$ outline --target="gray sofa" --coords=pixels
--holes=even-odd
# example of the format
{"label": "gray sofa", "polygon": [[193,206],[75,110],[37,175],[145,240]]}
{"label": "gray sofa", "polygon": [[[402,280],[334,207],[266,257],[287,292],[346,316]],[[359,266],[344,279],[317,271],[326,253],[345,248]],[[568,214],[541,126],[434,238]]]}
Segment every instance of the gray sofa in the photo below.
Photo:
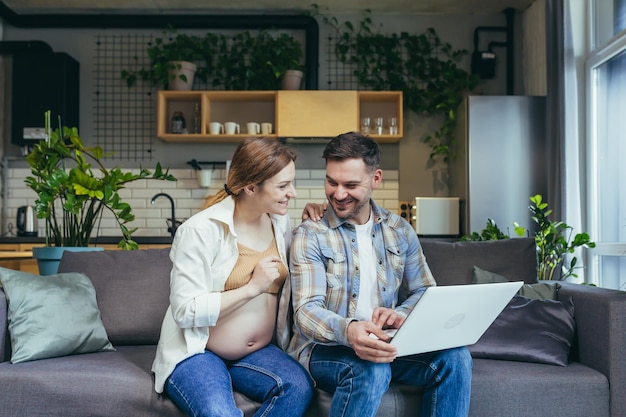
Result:
{"label": "gray sofa", "polygon": [[[81,354],[14,364],[9,362],[11,352],[6,321],[6,299],[0,291],[0,319],[5,323],[0,328],[0,415],[9,417],[50,416],[76,417],[95,416],[183,416],[168,398],[155,394],[150,369],[154,356],[162,318],[168,304],[170,262],[166,248],[130,252],[110,251],[87,253],[65,252],[59,272],[81,271],[93,281],[103,324],[116,351]],[[573,297],[577,330],[567,366],[489,359],[474,359],[470,415],[474,417],[533,416],[578,416],[583,417],[626,416],[626,293],[575,284],[564,284],[558,294]],[[440,285],[471,283],[473,265],[515,280],[534,281],[536,272],[534,241],[530,239],[510,239],[505,241],[452,243],[423,240],[422,245],[432,271]],[[420,397],[419,389],[393,385],[383,399],[378,416],[415,416],[418,412]],[[329,395],[319,391],[308,413],[310,417],[327,415]],[[238,394],[235,399],[247,416],[253,415],[256,405]]]}

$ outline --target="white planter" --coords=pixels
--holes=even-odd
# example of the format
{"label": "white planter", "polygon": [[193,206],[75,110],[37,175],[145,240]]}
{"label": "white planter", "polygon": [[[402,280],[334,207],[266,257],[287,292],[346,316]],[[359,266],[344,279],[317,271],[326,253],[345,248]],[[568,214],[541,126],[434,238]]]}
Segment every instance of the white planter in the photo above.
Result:
{"label": "white planter", "polygon": [[303,72],[298,70],[287,70],[285,74],[282,77],[282,90],[299,90],[300,88],[303,76]]}
{"label": "white planter", "polygon": [[[168,83],[168,90],[191,90],[193,85],[194,77],[197,67],[194,63],[189,62],[185,61],[172,61],[171,64],[176,68],[169,70],[170,79]],[[180,77],[184,75],[186,81]],[[174,76],[174,79],[171,77]]]}

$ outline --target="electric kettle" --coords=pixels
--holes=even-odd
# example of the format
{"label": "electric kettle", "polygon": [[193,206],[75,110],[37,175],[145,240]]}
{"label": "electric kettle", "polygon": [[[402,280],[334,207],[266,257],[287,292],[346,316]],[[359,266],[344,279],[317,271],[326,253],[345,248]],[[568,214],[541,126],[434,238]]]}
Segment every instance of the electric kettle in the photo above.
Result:
{"label": "electric kettle", "polygon": [[36,237],[38,233],[37,230],[36,220],[33,206],[20,206],[17,211],[17,217],[16,221],[17,227],[17,236],[32,236]]}

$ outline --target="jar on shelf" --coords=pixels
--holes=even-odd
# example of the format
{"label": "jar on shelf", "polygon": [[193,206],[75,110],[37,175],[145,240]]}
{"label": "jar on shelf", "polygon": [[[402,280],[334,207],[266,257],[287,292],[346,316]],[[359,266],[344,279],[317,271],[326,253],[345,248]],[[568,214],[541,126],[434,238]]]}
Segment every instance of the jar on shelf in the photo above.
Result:
{"label": "jar on shelf", "polygon": [[173,115],[171,122],[171,132],[169,133],[176,134],[181,134],[185,132],[186,124],[183,114],[179,111],[175,111]]}

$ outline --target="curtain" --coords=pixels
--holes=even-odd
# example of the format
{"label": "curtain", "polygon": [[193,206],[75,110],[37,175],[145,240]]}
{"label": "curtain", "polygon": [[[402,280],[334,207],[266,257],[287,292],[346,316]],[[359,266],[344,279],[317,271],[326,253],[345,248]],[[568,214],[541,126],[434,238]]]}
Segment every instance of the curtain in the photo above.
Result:
{"label": "curtain", "polygon": [[[580,121],[579,108],[580,100],[578,90],[579,81],[577,73],[570,4],[570,0],[546,0],[546,48],[547,70],[547,144],[548,176],[549,180],[547,200],[553,210],[553,220],[562,220],[573,228],[574,234],[584,230],[582,216],[585,180],[582,157],[584,144],[581,139],[579,125]],[[575,253],[578,259],[578,266],[584,267],[584,260],[580,253]],[[584,278],[584,268],[576,270],[579,276]]]}

